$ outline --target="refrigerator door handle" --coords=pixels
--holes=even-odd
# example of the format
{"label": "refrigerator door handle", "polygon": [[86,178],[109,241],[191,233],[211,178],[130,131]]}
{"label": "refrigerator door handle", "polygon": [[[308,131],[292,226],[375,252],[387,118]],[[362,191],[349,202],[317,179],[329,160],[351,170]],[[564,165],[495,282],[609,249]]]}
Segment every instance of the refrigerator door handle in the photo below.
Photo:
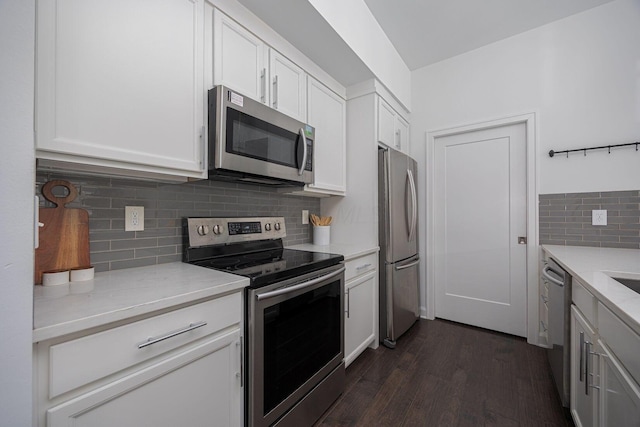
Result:
{"label": "refrigerator door handle", "polygon": [[408,168],[407,173],[410,187],[411,201],[411,218],[410,225],[408,241],[412,241],[416,230],[417,220],[417,200],[416,188],[412,170]]}
{"label": "refrigerator door handle", "polygon": [[395,270],[398,271],[418,265],[420,261],[419,258],[414,261],[408,264],[403,265],[399,266],[395,266]]}

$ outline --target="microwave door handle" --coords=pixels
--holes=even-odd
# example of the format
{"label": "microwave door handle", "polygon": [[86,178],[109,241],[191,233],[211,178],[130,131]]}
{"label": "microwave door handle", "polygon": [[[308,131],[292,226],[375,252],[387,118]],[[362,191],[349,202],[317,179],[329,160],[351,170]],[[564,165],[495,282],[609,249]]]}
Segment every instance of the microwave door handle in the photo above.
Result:
{"label": "microwave door handle", "polygon": [[306,165],[308,153],[307,150],[307,143],[303,128],[299,128],[299,134],[301,137],[301,139],[303,147],[303,154],[302,159],[298,173],[299,176],[302,176],[303,173]]}

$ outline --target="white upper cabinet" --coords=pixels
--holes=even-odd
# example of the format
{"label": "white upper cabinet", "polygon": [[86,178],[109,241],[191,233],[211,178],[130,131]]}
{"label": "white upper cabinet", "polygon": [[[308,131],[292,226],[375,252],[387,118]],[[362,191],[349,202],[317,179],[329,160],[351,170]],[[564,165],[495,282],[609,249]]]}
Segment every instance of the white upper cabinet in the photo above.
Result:
{"label": "white upper cabinet", "polygon": [[392,107],[381,98],[378,98],[378,141],[390,147],[395,148],[395,118],[396,114]]}
{"label": "white upper cabinet", "polygon": [[409,154],[409,123],[400,116],[398,114],[396,117],[395,140],[395,148],[400,151]]}
{"label": "white upper cabinet", "polygon": [[214,8],[213,13],[213,51],[213,84],[226,86],[237,91],[242,94],[267,105],[301,121],[306,121],[306,74],[304,70],[269,46],[251,32],[219,10]]}
{"label": "white upper cabinet", "polygon": [[387,146],[403,152],[409,154],[409,123],[398,113],[382,98],[378,96],[378,125],[377,127],[378,141]]}
{"label": "white upper cabinet", "polygon": [[271,81],[270,96],[270,105],[274,108],[284,113],[301,121],[306,121],[306,73],[299,67],[273,49],[270,49],[270,77]]}
{"label": "white upper cabinet", "polygon": [[269,88],[267,82],[268,48],[264,42],[233,20],[217,9],[213,9],[214,47],[213,73],[214,85],[224,85],[260,102],[266,103],[269,96],[268,92]]}
{"label": "white upper cabinet", "polygon": [[203,127],[205,123],[204,117],[203,24],[204,8],[202,0],[141,0],[137,1],[54,0],[37,2],[36,121],[36,154],[38,158],[73,167],[96,170],[105,167],[123,174],[135,175],[139,173],[201,178],[206,177]]}
{"label": "white upper cabinet", "polygon": [[314,175],[314,183],[308,186],[310,190],[325,192],[332,194],[344,195],[346,188],[346,150],[345,146],[346,102],[325,86],[310,76],[308,82],[308,123],[315,128],[315,135],[313,159]]}

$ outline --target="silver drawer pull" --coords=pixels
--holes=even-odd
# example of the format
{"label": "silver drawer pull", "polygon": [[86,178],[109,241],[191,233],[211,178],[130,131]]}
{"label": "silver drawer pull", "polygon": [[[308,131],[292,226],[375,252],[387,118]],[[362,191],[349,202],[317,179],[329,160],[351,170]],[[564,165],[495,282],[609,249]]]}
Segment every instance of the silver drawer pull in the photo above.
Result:
{"label": "silver drawer pull", "polygon": [[356,267],[356,270],[361,270],[369,267],[373,264],[370,263],[366,263],[366,264]]}
{"label": "silver drawer pull", "polygon": [[138,348],[141,349],[159,342],[176,336],[193,330],[207,325],[207,321],[199,321],[201,322],[191,323],[186,327],[182,329],[178,330],[156,338],[152,337],[148,338],[148,340],[138,345]]}

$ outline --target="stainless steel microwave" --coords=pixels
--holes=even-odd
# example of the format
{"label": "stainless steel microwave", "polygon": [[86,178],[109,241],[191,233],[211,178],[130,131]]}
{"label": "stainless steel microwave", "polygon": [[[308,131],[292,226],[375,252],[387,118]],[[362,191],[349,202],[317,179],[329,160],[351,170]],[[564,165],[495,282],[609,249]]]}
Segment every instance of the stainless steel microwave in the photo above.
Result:
{"label": "stainless steel microwave", "polygon": [[252,99],[223,86],[216,86],[208,92],[209,160],[209,178],[230,180],[251,183],[282,186],[296,185],[300,186],[313,182],[313,153],[315,133],[314,128]]}

